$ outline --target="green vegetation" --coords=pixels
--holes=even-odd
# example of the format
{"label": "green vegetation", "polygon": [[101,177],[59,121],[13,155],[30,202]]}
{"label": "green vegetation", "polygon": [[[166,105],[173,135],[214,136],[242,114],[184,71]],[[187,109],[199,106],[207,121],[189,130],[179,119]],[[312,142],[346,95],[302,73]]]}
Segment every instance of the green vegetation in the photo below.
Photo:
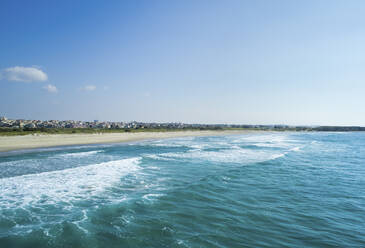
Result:
{"label": "green vegetation", "polygon": [[257,126],[237,127],[211,126],[207,125],[205,126],[194,127],[174,128],[168,128],[164,127],[158,128],[123,128],[119,129],[85,128],[25,128],[21,129],[17,128],[8,128],[4,127],[0,128],[0,136],[13,136],[17,135],[40,134],[79,134],[107,133],[146,132],[161,132],[184,131],[191,131],[214,130],[231,130],[274,131],[323,131],[338,132],[361,131],[365,131],[365,127],[349,126],[331,126],[309,127],[298,127],[276,126]]}
{"label": "green vegetation", "polygon": [[183,131],[187,131],[210,130],[227,130],[226,128],[212,127],[213,128],[205,127],[201,127],[197,128],[147,128],[125,129],[109,129],[87,128],[42,128],[34,129],[26,128],[22,129],[16,128],[0,128],[0,136],[13,136],[18,135],[39,134],[82,134],[105,133],[111,133],[142,132],[162,132]]}

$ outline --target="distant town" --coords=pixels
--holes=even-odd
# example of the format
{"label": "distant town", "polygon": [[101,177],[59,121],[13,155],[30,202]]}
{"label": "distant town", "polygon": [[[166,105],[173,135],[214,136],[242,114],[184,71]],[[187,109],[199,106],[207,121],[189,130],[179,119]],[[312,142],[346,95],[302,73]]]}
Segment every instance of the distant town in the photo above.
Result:
{"label": "distant town", "polygon": [[77,129],[78,128],[105,129],[157,129],[161,128],[166,129],[210,129],[233,128],[247,128],[270,129],[275,129],[290,128],[290,126],[282,125],[247,125],[213,124],[191,124],[170,122],[168,123],[154,123],[138,122],[134,121],[130,122],[116,122],[93,120],[95,121],[86,121],[64,120],[35,120],[13,119],[9,119],[5,117],[0,117],[0,128],[8,128],[29,130],[47,128],[51,129],[52,128],[64,129],[71,128]]}
{"label": "distant town", "polygon": [[365,131],[365,127],[355,126],[300,126],[278,125],[257,125],[235,124],[193,124],[169,122],[167,123],[154,123],[138,122],[134,121],[130,122],[121,122],[99,121],[98,120],[90,121],[62,120],[36,120],[14,119],[9,119],[3,116],[4,117],[0,117],[0,129],[2,132],[7,131],[45,131],[53,129],[84,129],[107,130],[118,130],[159,129],[184,130],[185,129],[210,130],[231,129],[242,129],[282,131],[359,131]]}

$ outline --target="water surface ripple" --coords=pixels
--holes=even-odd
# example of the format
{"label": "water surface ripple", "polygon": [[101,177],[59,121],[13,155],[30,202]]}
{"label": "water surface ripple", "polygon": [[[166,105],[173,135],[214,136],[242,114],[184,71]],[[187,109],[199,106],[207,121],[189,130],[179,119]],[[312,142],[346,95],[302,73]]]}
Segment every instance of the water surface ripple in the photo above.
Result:
{"label": "water surface ripple", "polygon": [[365,247],[365,133],[316,133],[264,132],[238,135],[210,137],[190,137],[125,144],[69,147],[39,150],[26,153],[4,154],[0,157],[0,247],[160,247]]}

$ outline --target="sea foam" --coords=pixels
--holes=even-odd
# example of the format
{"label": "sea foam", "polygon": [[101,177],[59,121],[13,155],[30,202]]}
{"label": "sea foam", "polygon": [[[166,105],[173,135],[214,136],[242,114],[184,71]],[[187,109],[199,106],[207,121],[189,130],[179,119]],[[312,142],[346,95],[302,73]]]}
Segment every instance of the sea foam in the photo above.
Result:
{"label": "sea foam", "polygon": [[71,153],[61,154],[58,156],[63,157],[68,157],[81,158],[86,157],[88,156],[97,154],[103,152],[102,150],[98,150],[96,151],[81,152]]}
{"label": "sea foam", "polygon": [[0,179],[0,187],[2,192],[0,196],[0,208],[9,208],[17,206],[23,206],[31,204],[50,204],[58,202],[70,202],[92,197],[101,193],[114,184],[120,181],[121,176],[137,171],[139,169],[140,157],[132,158],[113,161],[56,171],[46,172]]}

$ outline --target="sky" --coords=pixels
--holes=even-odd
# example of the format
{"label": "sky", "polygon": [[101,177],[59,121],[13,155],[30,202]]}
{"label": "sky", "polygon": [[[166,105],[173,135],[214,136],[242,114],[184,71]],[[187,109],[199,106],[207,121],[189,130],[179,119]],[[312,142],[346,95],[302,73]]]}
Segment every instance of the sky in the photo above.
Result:
{"label": "sky", "polygon": [[55,1],[1,0],[0,5],[0,115],[13,119],[133,121],[157,122],[264,124],[312,125],[365,125],[365,1],[306,0],[298,1],[191,0],[177,1],[143,0],[127,1],[71,0]]}

